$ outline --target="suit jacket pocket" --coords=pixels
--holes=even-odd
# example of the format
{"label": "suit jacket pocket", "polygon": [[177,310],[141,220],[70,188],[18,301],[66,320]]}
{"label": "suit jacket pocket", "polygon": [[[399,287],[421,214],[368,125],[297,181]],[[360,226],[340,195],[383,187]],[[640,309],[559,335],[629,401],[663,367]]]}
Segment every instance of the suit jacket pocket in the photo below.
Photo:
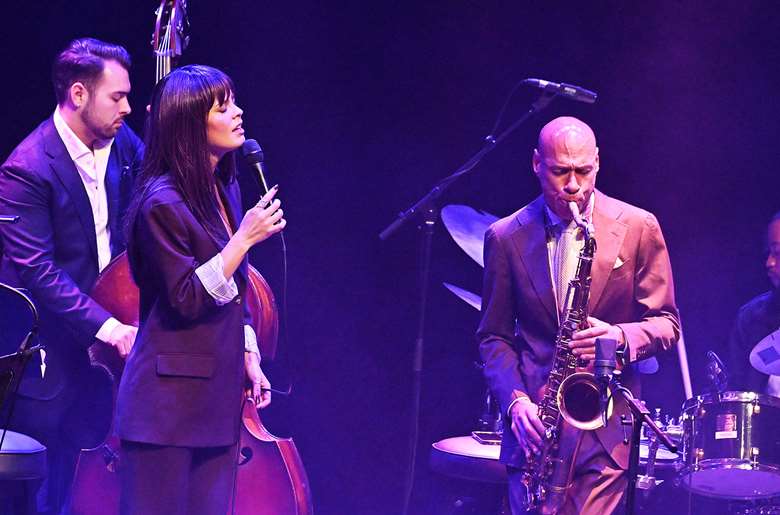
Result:
{"label": "suit jacket pocket", "polygon": [[157,357],[156,369],[158,376],[174,376],[204,378],[209,378],[213,375],[216,364],[214,356],[206,355],[184,354],[159,354]]}

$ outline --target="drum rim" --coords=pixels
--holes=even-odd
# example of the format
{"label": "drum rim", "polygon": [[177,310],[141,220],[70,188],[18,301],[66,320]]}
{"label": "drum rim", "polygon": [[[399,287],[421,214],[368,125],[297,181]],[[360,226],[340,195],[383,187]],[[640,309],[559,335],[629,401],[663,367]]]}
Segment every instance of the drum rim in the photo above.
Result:
{"label": "drum rim", "polygon": [[681,469],[678,475],[678,479],[681,486],[693,493],[707,497],[736,500],[742,500],[765,499],[777,497],[780,491],[774,493],[757,495],[744,496],[721,494],[708,490],[704,491],[696,488],[689,484],[688,478],[699,471],[708,470],[715,470],[719,469],[724,470],[734,469],[745,470],[757,470],[763,472],[773,472],[780,475],[780,468],[772,465],[758,463],[754,464],[749,460],[730,458],[720,458],[699,461],[696,465],[688,465]]}
{"label": "drum rim", "polygon": [[780,398],[768,395],[750,391],[726,391],[720,395],[719,402],[715,399],[713,394],[709,393],[697,396],[687,400],[683,404],[683,411],[687,411],[691,408],[704,404],[717,404],[720,402],[753,402],[757,400],[760,405],[775,407],[780,409]]}

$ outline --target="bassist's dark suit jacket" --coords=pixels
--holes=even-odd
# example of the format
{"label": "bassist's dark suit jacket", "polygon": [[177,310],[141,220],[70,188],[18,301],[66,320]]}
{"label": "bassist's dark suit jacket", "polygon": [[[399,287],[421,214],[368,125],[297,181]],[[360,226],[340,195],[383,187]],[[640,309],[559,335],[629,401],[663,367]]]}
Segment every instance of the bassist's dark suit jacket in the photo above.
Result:
{"label": "bassist's dark suit jacket", "polygon": [[[2,258],[0,262],[0,281],[29,290],[41,314],[41,343],[46,344],[47,364],[45,376],[41,378],[38,357],[31,362],[20,388],[21,394],[32,399],[51,400],[69,383],[79,381],[88,365],[87,347],[93,343],[96,332],[111,315],[87,295],[99,274],[95,227],[91,207],[82,180],[50,117],[36,128],[12,153],[0,169],[0,212],[21,216],[20,223],[0,225],[2,237]],[[124,124],[116,135],[110,154],[105,180],[108,201],[112,256],[125,249],[121,217],[127,206],[134,176],[141,162],[144,147],[138,137]],[[16,349],[1,349],[6,352]]]}
{"label": "bassist's dark suit jacket", "polygon": [[[36,352],[22,380],[9,427],[38,439],[48,448],[48,509],[56,510],[66,501],[77,454],[80,449],[96,445],[106,436],[111,420],[112,394],[107,376],[90,365],[87,349],[95,340],[95,334],[111,315],[88,296],[99,273],[96,233],[91,206],[79,173],[50,117],[20,143],[0,168],[0,213],[21,216],[19,223],[0,225],[2,256],[0,260],[0,281],[28,290],[40,313],[40,342],[46,346],[46,374],[41,378],[40,357]],[[131,129],[123,125],[116,135],[111,149],[105,177],[108,205],[112,256],[124,250],[122,217],[128,202],[134,177],[142,161],[143,145]],[[1,354],[13,352],[20,342],[4,341]]]}

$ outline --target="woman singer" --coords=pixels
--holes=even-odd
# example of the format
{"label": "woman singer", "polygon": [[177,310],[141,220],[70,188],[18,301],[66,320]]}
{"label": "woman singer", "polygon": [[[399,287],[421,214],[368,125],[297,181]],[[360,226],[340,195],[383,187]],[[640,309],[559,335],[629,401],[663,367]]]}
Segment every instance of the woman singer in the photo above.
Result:
{"label": "woman singer", "polygon": [[232,494],[245,381],[251,381],[253,398],[260,409],[270,404],[270,385],[261,370],[259,354],[246,303],[242,301],[247,284],[247,253],[251,247],[286,227],[275,186],[242,217],[234,151],[245,142],[241,110],[235,103],[233,82],[225,73],[207,66],[195,65],[175,69],[157,84],[151,100],[145,158],[127,220],[128,252],[132,274],[140,289],[140,325],[136,342],[128,358],[117,400],[117,432],[122,442],[121,507],[122,514],[225,514]]}

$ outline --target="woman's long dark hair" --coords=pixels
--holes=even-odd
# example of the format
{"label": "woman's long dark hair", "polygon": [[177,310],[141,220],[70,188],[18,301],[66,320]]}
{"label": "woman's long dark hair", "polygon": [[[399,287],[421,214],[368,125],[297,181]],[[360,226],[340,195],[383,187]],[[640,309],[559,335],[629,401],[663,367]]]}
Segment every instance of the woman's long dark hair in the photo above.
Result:
{"label": "woman's long dark hair", "polygon": [[140,174],[135,180],[136,185],[125,222],[128,247],[133,244],[133,228],[138,212],[150,186],[162,177],[167,177],[182,196],[197,220],[216,241],[222,240],[222,226],[215,196],[216,175],[225,183],[235,180],[236,168],[234,152],[229,152],[219,161],[215,175],[210,163],[207,141],[207,121],[209,112],[216,101],[220,105],[228,101],[235,90],[231,79],[218,69],[203,65],[189,65],[174,70],[157,84],[153,92],[145,137],[145,153]]}

